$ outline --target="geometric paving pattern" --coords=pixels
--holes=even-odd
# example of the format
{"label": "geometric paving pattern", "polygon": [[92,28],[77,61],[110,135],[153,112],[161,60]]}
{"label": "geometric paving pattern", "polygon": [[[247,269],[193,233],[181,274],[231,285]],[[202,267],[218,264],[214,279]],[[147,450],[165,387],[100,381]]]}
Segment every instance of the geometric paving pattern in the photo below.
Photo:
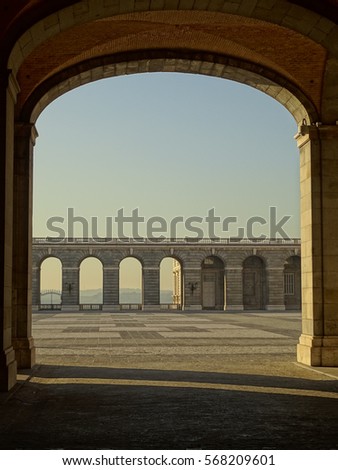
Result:
{"label": "geometric paving pattern", "polygon": [[228,363],[233,359],[245,361],[252,360],[257,354],[263,362],[272,354],[280,361],[295,361],[295,350],[300,332],[301,313],[288,312],[279,313],[263,312],[255,312],[230,314],[225,312],[191,313],[151,313],[147,312],[127,313],[63,313],[39,313],[33,315],[33,334],[37,351],[37,361],[41,363],[66,364],[75,364],[80,361],[90,364],[122,366],[137,366],[140,362],[151,367],[168,362],[167,367],[179,368],[183,359],[199,369],[222,368],[223,361]]}
{"label": "geometric paving pattern", "polygon": [[33,314],[33,334],[37,351],[37,365],[30,371],[20,370],[18,386],[0,399],[0,448],[17,449],[191,449],[338,449],[338,386],[336,370],[309,368],[296,364],[296,347],[301,328],[301,314],[290,312],[206,312],[71,313],[55,313]]}

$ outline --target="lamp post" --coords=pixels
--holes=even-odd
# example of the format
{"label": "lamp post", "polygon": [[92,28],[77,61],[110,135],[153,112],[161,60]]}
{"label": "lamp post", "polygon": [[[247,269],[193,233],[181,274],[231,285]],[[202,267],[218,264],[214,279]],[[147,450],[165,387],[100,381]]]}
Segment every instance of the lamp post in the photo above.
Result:
{"label": "lamp post", "polygon": [[189,281],[188,286],[190,290],[192,295],[193,295],[194,291],[197,289],[198,283],[199,282],[190,282]]}
{"label": "lamp post", "polygon": [[74,284],[70,282],[68,282],[65,284],[69,294],[71,294],[73,287]]}

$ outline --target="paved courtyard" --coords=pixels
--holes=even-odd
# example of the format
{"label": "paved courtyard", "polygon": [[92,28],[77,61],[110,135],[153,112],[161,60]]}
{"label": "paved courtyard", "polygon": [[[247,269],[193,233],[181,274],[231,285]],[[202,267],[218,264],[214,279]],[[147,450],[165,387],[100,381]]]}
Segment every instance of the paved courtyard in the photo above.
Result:
{"label": "paved courtyard", "polygon": [[[269,314],[263,313],[230,314],[226,313],[138,313],[116,314],[106,313],[38,314],[34,315],[34,333],[37,349],[38,363],[68,365],[80,364],[131,368],[156,368],[227,372],[233,362],[236,371],[238,361],[250,372],[250,363],[258,361],[263,366],[268,362],[270,370],[282,364],[295,361],[295,348],[300,332],[300,313]],[[275,358],[271,362],[271,354]]]}
{"label": "paved courtyard", "polygon": [[133,313],[41,313],[33,315],[33,332],[37,349],[37,366],[31,371],[20,371],[19,384],[12,392],[0,395],[0,448],[135,449],[273,449],[298,448],[303,449],[338,448],[338,369],[310,369],[296,363],[296,346],[300,331],[300,313],[285,312],[203,313],[138,312]]}

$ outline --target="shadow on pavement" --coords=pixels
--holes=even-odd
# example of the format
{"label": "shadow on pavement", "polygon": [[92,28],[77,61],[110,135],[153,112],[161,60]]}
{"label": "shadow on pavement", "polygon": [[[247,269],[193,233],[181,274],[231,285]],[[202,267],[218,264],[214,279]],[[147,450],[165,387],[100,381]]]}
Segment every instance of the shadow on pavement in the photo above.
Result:
{"label": "shadow on pavement", "polygon": [[116,369],[105,367],[88,367],[42,365],[35,368],[30,378],[20,383],[12,393],[6,394],[0,405],[0,444],[2,449],[46,449],[50,448],[77,449],[338,449],[338,383],[334,380],[311,380],[303,378],[187,371]]}

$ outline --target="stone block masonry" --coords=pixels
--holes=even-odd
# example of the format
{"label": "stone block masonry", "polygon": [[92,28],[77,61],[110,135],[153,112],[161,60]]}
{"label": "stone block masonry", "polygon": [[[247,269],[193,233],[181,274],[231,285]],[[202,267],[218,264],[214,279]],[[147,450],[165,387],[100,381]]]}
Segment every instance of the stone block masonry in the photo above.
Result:
{"label": "stone block masonry", "polygon": [[225,310],[229,311],[250,310],[273,310],[300,309],[301,303],[300,270],[300,239],[281,240],[241,240],[223,239],[216,241],[205,239],[195,242],[179,239],[154,243],[150,241],[112,239],[104,243],[78,238],[80,239],[66,239],[57,243],[49,239],[33,239],[33,307],[39,309],[40,303],[41,266],[47,258],[55,257],[62,262],[62,310],[76,310],[80,309],[79,276],[82,261],[90,257],[98,258],[102,264],[103,274],[103,310],[120,310],[119,287],[119,265],[125,258],[134,257],[140,261],[142,268],[142,310],[152,310],[160,308],[160,262],[165,258],[173,258],[173,276],[180,272],[173,294],[173,307],[185,310]]}

